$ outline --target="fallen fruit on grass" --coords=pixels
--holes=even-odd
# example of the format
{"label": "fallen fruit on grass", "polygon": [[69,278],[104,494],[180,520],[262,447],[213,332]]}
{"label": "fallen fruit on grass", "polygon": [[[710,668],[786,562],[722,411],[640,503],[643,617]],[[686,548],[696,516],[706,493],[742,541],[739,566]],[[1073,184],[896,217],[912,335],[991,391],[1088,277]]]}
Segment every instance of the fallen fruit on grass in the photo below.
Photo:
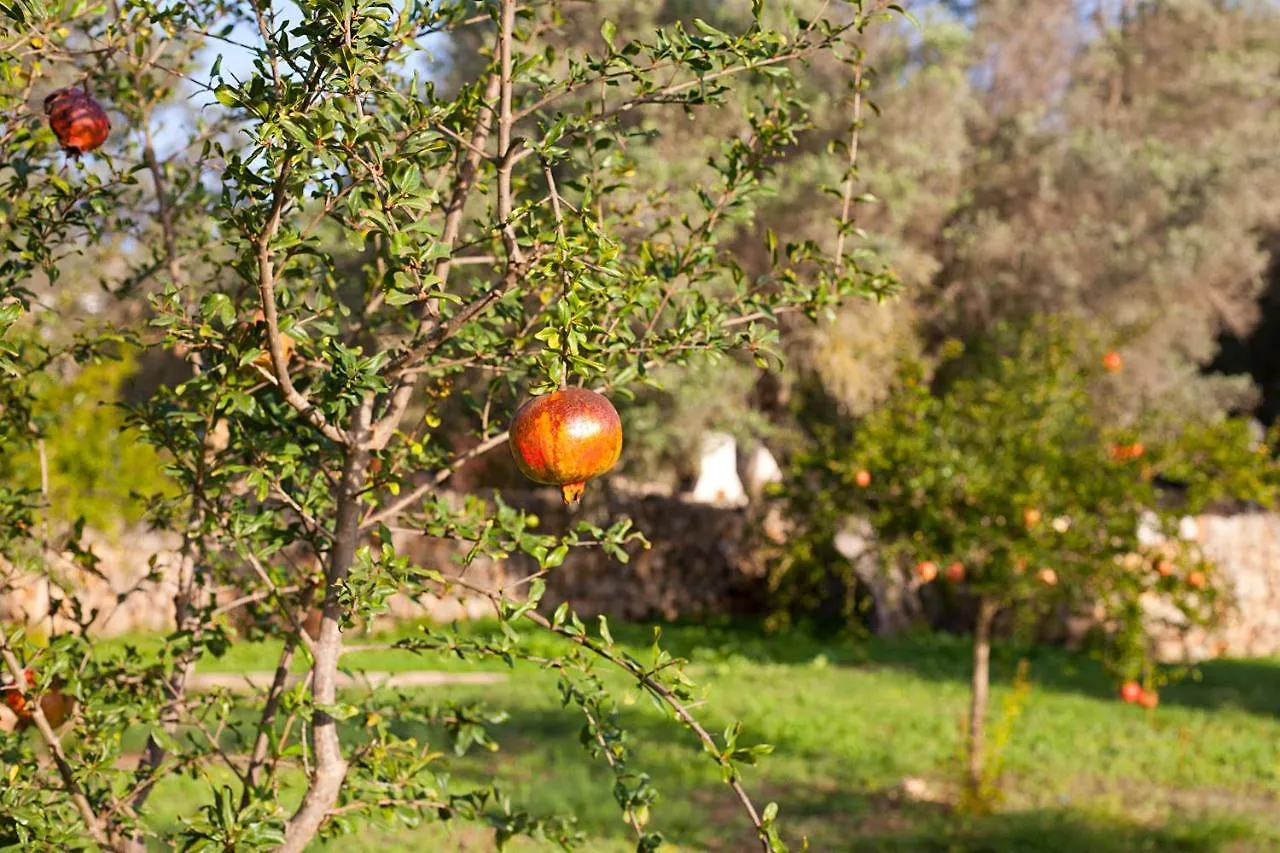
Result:
{"label": "fallen fruit on grass", "polygon": [[568,388],[530,399],[517,412],[510,428],[509,444],[517,466],[524,475],[535,482],[560,486],[565,504],[573,506],[581,499],[586,482],[608,472],[619,459],[622,447],[622,425],[615,408],[603,395],[586,389]]}
{"label": "fallen fruit on grass", "polygon": [[872,483],[872,477],[869,471],[864,469],[857,472],[855,476],[855,484],[860,488],[866,488]]}
{"label": "fallen fruit on grass", "polygon": [[918,579],[923,583],[929,583],[936,579],[938,572],[937,564],[929,560],[918,562],[915,568],[915,573]]}
{"label": "fallen fruit on grass", "polygon": [[963,582],[965,575],[965,568],[962,562],[956,561],[948,565],[946,571],[946,576],[949,581],[953,583],[958,583]]}
{"label": "fallen fruit on grass", "polygon": [[1122,701],[1129,704],[1134,704],[1139,702],[1144,692],[1142,687],[1137,681],[1126,681],[1121,685],[1120,694]]}
{"label": "fallen fruit on grass", "polygon": [[75,88],[65,88],[54,92],[45,99],[44,105],[51,129],[66,152],[74,157],[93,150],[104,143],[110,132],[109,118],[103,108],[82,90]]}
{"label": "fallen fruit on grass", "polygon": [[1120,354],[1115,351],[1109,351],[1104,355],[1102,363],[1105,370],[1111,373],[1119,373],[1123,367],[1123,360]]}
{"label": "fallen fruit on grass", "polygon": [[1150,709],[1157,707],[1159,700],[1158,694],[1152,690],[1143,690],[1137,701],[1143,708]]}

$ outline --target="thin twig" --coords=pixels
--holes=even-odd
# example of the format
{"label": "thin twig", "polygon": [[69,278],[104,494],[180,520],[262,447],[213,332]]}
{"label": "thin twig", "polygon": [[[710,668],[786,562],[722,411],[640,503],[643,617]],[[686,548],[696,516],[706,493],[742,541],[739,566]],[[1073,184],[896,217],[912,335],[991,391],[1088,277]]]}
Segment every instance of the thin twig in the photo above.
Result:
{"label": "thin twig", "polygon": [[853,118],[848,149],[848,158],[847,173],[843,191],[840,226],[837,239],[835,267],[837,274],[843,269],[846,237],[850,225],[856,174],[856,165],[861,124],[863,66],[860,57],[854,68]]}

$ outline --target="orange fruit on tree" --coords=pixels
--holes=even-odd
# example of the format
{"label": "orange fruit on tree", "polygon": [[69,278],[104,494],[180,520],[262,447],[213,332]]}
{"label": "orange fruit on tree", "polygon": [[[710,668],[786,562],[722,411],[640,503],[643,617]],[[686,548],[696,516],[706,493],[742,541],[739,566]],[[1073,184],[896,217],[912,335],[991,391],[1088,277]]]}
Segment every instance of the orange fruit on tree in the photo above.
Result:
{"label": "orange fruit on tree", "polygon": [[622,451],[622,425],[617,412],[607,398],[596,392],[579,388],[567,388],[530,399],[521,406],[514,417],[509,433],[509,445],[518,468],[527,477],[537,483],[560,486],[565,505],[576,505],[584,492],[586,482],[604,474],[616,464]]}
{"label": "orange fruit on tree", "polygon": [[1103,357],[1102,363],[1105,370],[1111,373],[1119,373],[1123,367],[1123,360],[1120,354],[1115,351],[1109,351]]}
{"label": "orange fruit on tree", "polygon": [[872,483],[872,476],[870,472],[864,469],[857,472],[854,479],[857,486],[861,488],[866,488]]}
{"label": "orange fruit on tree", "polygon": [[938,572],[938,568],[936,563],[930,560],[925,560],[916,564],[915,569],[915,573],[917,577],[923,583],[929,583],[936,579]]}
{"label": "orange fruit on tree", "polygon": [[1140,700],[1144,691],[1141,685],[1136,681],[1129,680],[1123,683],[1120,689],[1120,695],[1123,702],[1130,704],[1135,704]]}

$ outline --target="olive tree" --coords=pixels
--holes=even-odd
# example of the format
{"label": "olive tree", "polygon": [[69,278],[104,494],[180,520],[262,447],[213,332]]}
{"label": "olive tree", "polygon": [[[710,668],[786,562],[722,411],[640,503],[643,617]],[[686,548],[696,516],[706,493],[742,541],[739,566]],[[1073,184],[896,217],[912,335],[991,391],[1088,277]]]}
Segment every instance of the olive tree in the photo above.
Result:
{"label": "olive tree", "polygon": [[[576,547],[601,547],[622,561],[639,537],[628,519],[544,533],[499,498],[455,500],[444,489],[459,467],[506,444],[505,421],[525,396],[573,384],[624,399],[658,367],[741,354],[764,360],[783,314],[817,315],[851,297],[885,293],[893,284],[859,245],[855,162],[865,74],[859,39],[874,18],[895,14],[879,4],[829,3],[811,20],[754,0],[749,25],[730,33],[693,18],[626,40],[606,18],[597,37],[571,51],[550,46],[574,18],[570,2],[386,2],[382,0],[306,0],[287,16],[271,3],[113,1],[105,7],[17,0],[0,4],[0,182],[5,233],[0,268],[4,324],[44,324],[38,350],[4,352],[6,446],[39,441],[27,413],[30,376],[115,356],[126,342],[185,364],[182,380],[162,385],[132,410],[132,426],[162,453],[171,485],[152,496],[149,522],[182,536],[172,631],[157,656],[99,649],[90,625],[99,614],[75,612],[68,593],[53,597],[74,627],[37,644],[28,631],[9,630],[0,648],[16,694],[73,696],[80,710],[60,736],[34,701],[31,720],[53,764],[36,761],[31,740],[0,735],[9,783],[0,794],[0,835],[16,843],[141,849],[156,836],[196,849],[303,849],[321,834],[342,834],[368,818],[486,820],[502,841],[519,833],[571,844],[572,826],[518,811],[493,786],[458,790],[448,785],[445,758],[398,734],[388,719],[418,718],[451,730],[458,749],[487,740],[484,713],[338,689],[346,631],[382,610],[389,595],[463,589],[491,600],[502,632],[483,640],[429,630],[402,648],[518,660],[528,631],[554,632],[570,649],[546,664],[584,720],[584,741],[617,775],[613,792],[643,851],[662,843],[648,823],[655,792],[631,756],[596,666],[617,666],[689,731],[732,788],[765,850],[783,849],[773,804],[759,809],[744,789],[740,767],[764,749],[707,731],[689,709],[692,683],[665,651],[642,663],[616,649],[603,620],[593,631],[566,608],[539,610],[545,577]],[[792,73],[819,55],[847,63],[849,140],[835,152],[843,178],[831,188],[829,240],[766,234],[767,271],[749,275],[724,246],[770,190],[779,158],[802,143],[809,117]],[[673,193],[637,166],[659,111],[680,111],[695,121],[748,81],[754,94],[741,108],[748,133],[720,140],[709,180]],[[251,702],[188,689],[193,666],[236,641],[226,617],[234,609],[251,635],[284,639],[273,683]],[[38,488],[3,491],[5,560],[39,573],[66,559],[94,569],[75,526],[37,536],[47,497]],[[37,105],[58,85],[78,85],[108,108],[115,129],[105,147],[78,159],[60,153]],[[179,770],[208,780],[208,801],[170,834],[147,819],[157,782]],[[80,325],[50,322],[53,286],[84,289],[97,276],[117,302]],[[514,553],[536,558],[540,571],[496,591],[465,574],[470,560]],[[421,566],[396,550],[396,532],[464,543],[461,567]],[[451,45],[478,44],[473,76],[445,87],[433,72]],[[121,767],[125,732],[148,733],[141,761]],[[252,61],[237,73],[208,57],[224,48]],[[287,686],[297,659],[309,670],[304,688]],[[305,615],[319,610],[318,630],[304,630]]]}

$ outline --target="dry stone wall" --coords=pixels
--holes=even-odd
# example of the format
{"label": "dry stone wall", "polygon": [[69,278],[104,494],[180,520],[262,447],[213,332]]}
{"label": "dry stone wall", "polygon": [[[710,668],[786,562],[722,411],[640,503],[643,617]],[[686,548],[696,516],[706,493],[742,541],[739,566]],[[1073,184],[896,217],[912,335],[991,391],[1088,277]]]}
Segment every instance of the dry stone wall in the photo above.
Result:
{"label": "dry stone wall", "polygon": [[[623,565],[596,549],[577,549],[548,577],[547,606],[569,601],[584,616],[603,614],[626,619],[695,617],[711,615],[760,613],[766,603],[766,549],[786,534],[776,515],[762,515],[759,503],[747,508],[715,506],[663,495],[627,494],[600,489],[584,509],[587,518],[599,524],[628,514],[652,542],[652,548],[631,547],[631,560]],[[1212,632],[1169,630],[1157,635],[1157,654],[1165,660],[1195,660],[1218,656],[1263,656],[1280,654],[1280,515],[1260,513],[1200,517],[1186,530],[1218,566],[1222,586],[1233,603],[1224,622]],[[172,626],[178,543],[174,538],[145,530],[114,537],[91,535],[88,541],[100,560],[96,574],[83,571],[64,559],[53,568],[61,586],[74,594],[86,611],[99,611],[92,629],[103,634],[167,630]],[[461,595],[394,596],[376,628],[391,622],[427,618],[443,622],[481,617],[493,611],[484,597]],[[46,624],[50,588],[43,579],[0,564],[0,621]],[[418,563],[450,573],[466,545],[402,536],[398,545]],[[505,500],[540,515],[543,530],[563,530],[574,518],[547,491],[504,495]],[[535,567],[525,558],[515,556],[503,561],[477,561],[467,576],[497,587],[528,575]],[[231,601],[239,591],[226,588],[217,592],[219,600]],[[54,619],[56,628],[70,627],[64,618]]]}

